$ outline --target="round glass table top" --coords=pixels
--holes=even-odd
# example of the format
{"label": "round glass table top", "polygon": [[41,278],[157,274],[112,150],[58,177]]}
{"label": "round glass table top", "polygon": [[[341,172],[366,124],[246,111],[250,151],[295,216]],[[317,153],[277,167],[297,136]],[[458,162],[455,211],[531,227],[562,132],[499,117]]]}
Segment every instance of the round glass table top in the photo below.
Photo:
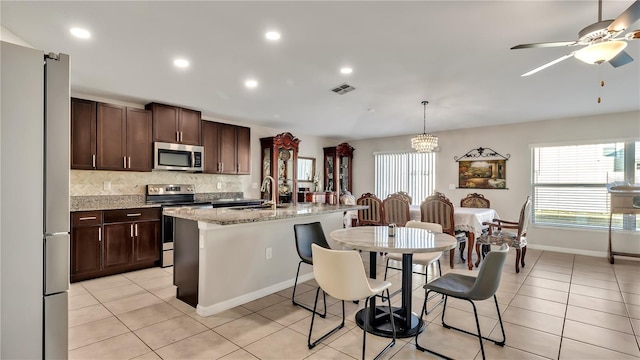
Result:
{"label": "round glass table top", "polygon": [[418,228],[395,227],[395,236],[389,236],[388,226],[361,226],[336,230],[330,233],[331,239],[342,246],[368,251],[377,251],[397,253],[408,253],[435,252],[449,250],[455,248],[457,243],[456,238],[448,234],[440,233]]}

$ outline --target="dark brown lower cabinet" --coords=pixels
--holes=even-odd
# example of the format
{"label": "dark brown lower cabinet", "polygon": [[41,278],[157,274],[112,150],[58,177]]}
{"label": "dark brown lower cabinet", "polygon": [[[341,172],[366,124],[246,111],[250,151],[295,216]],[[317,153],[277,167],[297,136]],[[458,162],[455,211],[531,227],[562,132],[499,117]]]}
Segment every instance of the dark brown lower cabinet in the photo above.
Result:
{"label": "dark brown lower cabinet", "polygon": [[86,226],[84,227],[78,227],[74,229],[73,233],[71,261],[72,265],[71,274],[71,278],[82,276],[89,276],[97,274],[101,271],[101,243],[100,238],[101,226]]}
{"label": "dark brown lower cabinet", "polygon": [[131,209],[79,212],[72,212],[71,253],[71,282],[78,281],[151,267],[159,265],[160,253],[160,226],[161,212],[160,208],[139,208]]}
{"label": "dark brown lower cabinet", "polygon": [[133,229],[133,224],[122,223],[124,224],[104,224],[104,232],[105,236],[104,243],[104,269],[106,269],[125,266],[131,264],[133,259],[133,233],[128,230]]}
{"label": "dark brown lower cabinet", "polygon": [[139,222],[134,224],[135,228],[134,246],[133,253],[133,262],[142,262],[155,261],[159,260],[160,252],[159,240],[160,236],[160,221],[147,221],[145,222]]}

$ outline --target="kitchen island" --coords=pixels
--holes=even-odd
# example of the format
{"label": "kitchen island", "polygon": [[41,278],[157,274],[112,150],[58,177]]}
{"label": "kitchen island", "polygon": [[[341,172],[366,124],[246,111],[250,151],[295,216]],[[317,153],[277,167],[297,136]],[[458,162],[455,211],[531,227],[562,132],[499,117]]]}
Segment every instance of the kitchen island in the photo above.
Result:
{"label": "kitchen island", "polygon": [[[363,206],[317,204],[301,204],[296,206],[272,208],[255,207],[208,209],[165,209],[163,214],[175,217],[174,262],[174,283],[177,287],[177,298],[195,307],[200,316],[209,316],[293,286],[297,264],[299,260],[296,249],[293,225],[320,221],[326,234],[342,227],[344,211],[367,208]],[[312,267],[302,267],[299,282],[313,278]]]}

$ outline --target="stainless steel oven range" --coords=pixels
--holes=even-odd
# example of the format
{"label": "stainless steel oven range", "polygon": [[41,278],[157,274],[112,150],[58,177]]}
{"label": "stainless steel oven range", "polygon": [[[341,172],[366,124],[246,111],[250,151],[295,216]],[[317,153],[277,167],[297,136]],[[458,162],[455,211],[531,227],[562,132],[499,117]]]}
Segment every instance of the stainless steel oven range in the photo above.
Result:
{"label": "stainless steel oven range", "polygon": [[[197,202],[195,199],[195,185],[191,184],[149,184],[146,190],[146,202],[149,204],[161,204],[162,209],[179,207],[184,208],[213,208],[212,202]],[[169,216],[163,216],[161,230],[162,245],[161,266],[166,267],[173,266],[174,236],[174,218]]]}

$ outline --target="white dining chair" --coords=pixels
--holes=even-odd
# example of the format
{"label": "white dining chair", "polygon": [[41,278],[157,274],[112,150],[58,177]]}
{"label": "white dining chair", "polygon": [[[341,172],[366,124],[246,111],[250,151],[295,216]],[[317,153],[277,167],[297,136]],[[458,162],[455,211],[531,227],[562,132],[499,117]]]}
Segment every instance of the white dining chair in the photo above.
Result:
{"label": "white dining chair", "polygon": [[[308,346],[310,350],[319,343],[343,327],[345,323],[345,308],[344,301],[352,301],[365,299],[365,311],[370,303],[370,299],[380,293],[386,291],[389,298],[389,288],[392,284],[386,281],[368,278],[363,265],[362,259],[356,250],[337,250],[327,249],[312,243],[312,254],[314,262],[313,271],[316,281],[320,287],[316,291],[315,301],[308,338]],[[342,301],[342,320],[340,324],[313,342],[311,340],[317,305],[320,290]],[[390,322],[392,326],[392,340],[374,359],[379,358],[390,348],[396,344],[396,333],[392,309],[389,301],[388,307]],[[364,360],[366,347],[366,335],[367,331],[363,329],[363,336],[362,359]],[[365,316],[364,329],[368,329],[369,316]]]}

